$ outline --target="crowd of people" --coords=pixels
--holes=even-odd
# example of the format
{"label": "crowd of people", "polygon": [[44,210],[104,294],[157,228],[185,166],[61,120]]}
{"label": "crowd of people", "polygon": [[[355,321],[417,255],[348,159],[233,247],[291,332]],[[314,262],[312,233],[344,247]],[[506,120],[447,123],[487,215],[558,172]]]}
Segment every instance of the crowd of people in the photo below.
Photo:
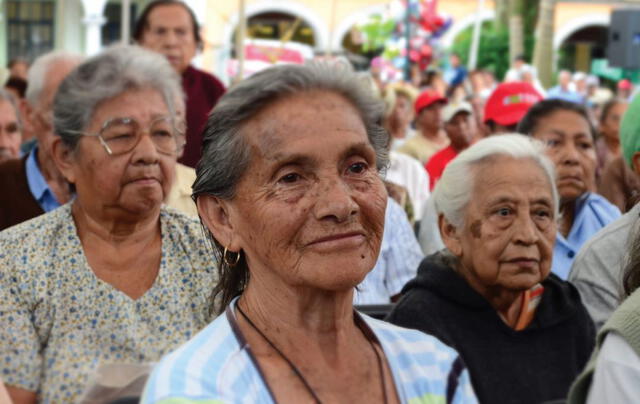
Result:
{"label": "crowd of people", "polygon": [[0,94],[0,401],[17,404],[48,403],[370,402],[375,403],[569,403],[633,402],[640,385],[640,237],[638,226],[640,178],[640,100],[629,81],[619,81],[615,92],[604,89],[593,75],[559,71],[557,86],[544,90],[526,59],[517,57],[502,83],[486,70],[467,71],[453,53],[449,70],[420,72],[407,82],[386,83],[375,70],[357,73],[343,63],[327,61],[271,67],[227,88],[216,78],[190,64],[203,42],[193,10],[179,0],[154,0],[142,12],[133,31],[134,45],[110,47],[90,58],[59,51],[9,64],[11,75]]}

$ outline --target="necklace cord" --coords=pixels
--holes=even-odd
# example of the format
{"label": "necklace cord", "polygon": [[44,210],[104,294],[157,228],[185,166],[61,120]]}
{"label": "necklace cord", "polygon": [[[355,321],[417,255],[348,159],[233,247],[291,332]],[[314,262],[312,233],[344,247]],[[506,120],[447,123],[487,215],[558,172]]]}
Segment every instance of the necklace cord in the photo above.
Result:
{"label": "necklace cord", "polygon": [[[249,324],[285,361],[303,384],[309,393],[317,403],[322,404],[322,402],[301,372],[287,356],[261,331],[241,308],[239,304],[235,306],[243,317]],[[375,353],[380,374],[383,394],[383,402],[386,404],[388,403],[386,384],[383,368],[383,363],[381,355],[376,348],[370,338],[364,333],[366,338],[374,352]]]}
{"label": "necklace cord", "polygon": [[265,341],[285,360],[291,369],[302,382],[305,387],[317,403],[321,404],[322,402],[317,395],[313,389],[309,384],[300,371],[286,355],[279,349],[275,345],[253,322],[243,310],[241,309],[239,304],[236,306],[238,310],[245,319],[251,326],[256,332],[258,332]]}

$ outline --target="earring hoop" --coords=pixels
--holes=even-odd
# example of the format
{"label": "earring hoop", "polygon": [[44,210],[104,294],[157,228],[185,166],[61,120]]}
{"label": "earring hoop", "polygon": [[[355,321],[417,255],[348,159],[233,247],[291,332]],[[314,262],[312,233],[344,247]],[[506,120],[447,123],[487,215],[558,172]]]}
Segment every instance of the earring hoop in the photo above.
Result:
{"label": "earring hoop", "polygon": [[241,253],[240,251],[236,252],[236,256],[234,261],[232,262],[231,263],[226,254],[231,251],[229,251],[225,245],[223,255],[223,260],[228,266],[232,268],[236,266],[238,263],[240,259]]}

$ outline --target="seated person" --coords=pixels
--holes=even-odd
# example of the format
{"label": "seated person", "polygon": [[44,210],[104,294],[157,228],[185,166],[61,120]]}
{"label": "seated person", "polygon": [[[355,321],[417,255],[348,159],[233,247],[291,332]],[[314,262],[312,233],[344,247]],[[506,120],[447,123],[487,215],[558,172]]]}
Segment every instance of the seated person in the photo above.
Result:
{"label": "seated person", "polygon": [[439,218],[440,230],[446,249],[425,258],[419,268],[417,277],[404,287],[402,297],[388,317],[393,324],[417,329],[437,337],[458,351],[469,370],[474,389],[481,403],[500,403],[537,404],[566,397],[570,384],[589,358],[593,345],[594,327],[576,289],[550,272],[558,209],[558,197],[554,182],[553,165],[544,154],[542,145],[519,134],[485,138],[464,151],[448,165],[433,194]]}
{"label": "seated person", "polygon": [[446,165],[458,155],[462,151],[470,146],[476,134],[476,128],[471,105],[465,102],[450,102],[443,110],[444,129],[450,141],[450,145],[434,154],[424,166],[429,175],[430,181],[430,190],[432,190],[439,179]]}
{"label": "seated person", "polygon": [[520,120],[524,117],[531,106],[543,99],[542,95],[529,83],[519,82],[505,82],[497,86],[493,91],[487,100],[484,107],[484,122],[487,126],[490,134],[495,134],[512,133],[516,131],[516,127]]}
{"label": "seated person", "polygon": [[[579,289],[583,301],[594,321],[598,330],[605,323],[619,304],[623,294],[622,288],[623,268],[629,241],[633,239],[632,235],[638,231],[640,211],[640,204],[636,204],[631,210],[596,233],[580,250],[572,266],[568,279]],[[620,133],[621,146],[625,165],[633,168],[635,173],[640,173],[640,122],[637,118],[640,113],[640,95],[636,97],[623,117]]]}
{"label": "seated person", "polygon": [[598,187],[598,192],[610,202],[619,208],[622,213],[627,212],[633,208],[640,199],[640,175],[633,170],[627,163],[623,156],[618,156],[611,161],[604,169]]}
{"label": "seated person", "polygon": [[379,172],[385,166],[388,135],[380,125],[381,105],[353,73],[321,64],[276,66],[254,75],[231,88],[213,110],[205,127],[203,158],[197,167],[197,178],[193,188],[199,211],[220,261],[220,283],[215,291],[226,307],[220,316],[189,342],[160,361],[148,381],[141,403],[259,402],[264,403],[335,402],[392,403],[418,402],[427,398],[435,402],[476,403],[465,369],[456,352],[431,336],[389,325],[353,311],[353,290],[373,268],[380,250],[387,197]]}
{"label": "seated person", "polygon": [[72,403],[79,399],[91,375],[99,366],[112,363],[138,363],[155,361],[187,340],[211,321],[215,308],[211,292],[217,283],[216,264],[208,252],[198,221],[161,205],[171,187],[177,155],[185,140],[175,116],[176,102],[182,100],[179,79],[164,57],[137,47],[114,47],[88,60],[74,69],[61,84],[53,101],[54,132],[51,148],[54,161],[63,176],[75,188],[76,196],[71,202],[55,210],[0,232],[0,325],[0,372],[15,403]]}
{"label": "seated person", "polygon": [[6,193],[0,200],[0,230],[7,228],[55,209],[72,199],[74,194],[53,160],[51,144],[56,137],[53,131],[53,115],[52,108],[54,96],[61,82],[82,60],[79,56],[59,51],[55,51],[44,54],[35,60],[29,71],[29,83],[26,93],[23,118],[31,129],[35,138],[22,144],[27,146],[22,159],[7,161],[0,164],[0,187]]}
{"label": "seated person", "polygon": [[354,304],[366,305],[375,304],[388,304],[397,300],[404,285],[416,275],[417,268],[424,256],[416,239],[415,234],[401,206],[392,199],[388,198],[385,213],[385,224],[379,256],[373,269],[368,273],[363,282],[359,284],[354,294]]}
{"label": "seated person", "polygon": [[628,107],[628,101],[621,99],[612,99],[603,106],[599,121],[599,135],[595,144],[598,161],[598,167],[597,171],[599,180],[601,180],[604,168],[621,154],[619,133],[620,129],[620,123],[624,114]]}
{"label": "seated person", "polygon": [[21,129],[21,124],[17,102],[13,96],[5,90],[0,89],[0,162],[9,159],[16,159],[20,157],[20,145],[22,140]]}
{"label": "seated person", "polygon": [[447,99],[435,90],[426,90],[419,95],[415,101],[414,106],[416,134],[405,142],[397,151],[408,155],[416,159],[423,165],[438,151],[448,146],[449,140],[442,129],[442,109],[447,103]]}
{"label": "seated person", "polygon": [[560,198],[560,219],[554,251],[552,271],[562,279],[567,279],[573,260],[583,244],[599,230],[620,216],[620,210],[595,192],[595,173],[597,162],[594,144],[595,131],[583,106],[559,99],[542,100],[532,107],[518,125],[518,132],[531,136],[546,144],[546,152],[555,165],[557,191]]}
{"label": "seated person", "polygon": [[629,256],[623,274],[621,285],[624,290],[624,301],[613,313],[599,332],[596,341],[596,347],[590,361],[571,389],[568,404],[631,403],[637,402],[640,384],[640,339],[638,330],[640,329],[640,234],[636,234],[633,242],[629,249]]}

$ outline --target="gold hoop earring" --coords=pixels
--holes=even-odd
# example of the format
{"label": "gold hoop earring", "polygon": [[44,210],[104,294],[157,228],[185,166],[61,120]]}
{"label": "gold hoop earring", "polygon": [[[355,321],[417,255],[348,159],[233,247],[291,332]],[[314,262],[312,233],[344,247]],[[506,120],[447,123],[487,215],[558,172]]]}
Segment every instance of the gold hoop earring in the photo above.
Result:
{"label": "gold hoop earring", "polygon": [[240,251],[236,252],[236,256],[234,261],[232,262],[227,258],[227,254],[229,251],[225,245],[223,255],[223,261],[231,268],[235,267],[238,263],[240,259],[241,253]]}

